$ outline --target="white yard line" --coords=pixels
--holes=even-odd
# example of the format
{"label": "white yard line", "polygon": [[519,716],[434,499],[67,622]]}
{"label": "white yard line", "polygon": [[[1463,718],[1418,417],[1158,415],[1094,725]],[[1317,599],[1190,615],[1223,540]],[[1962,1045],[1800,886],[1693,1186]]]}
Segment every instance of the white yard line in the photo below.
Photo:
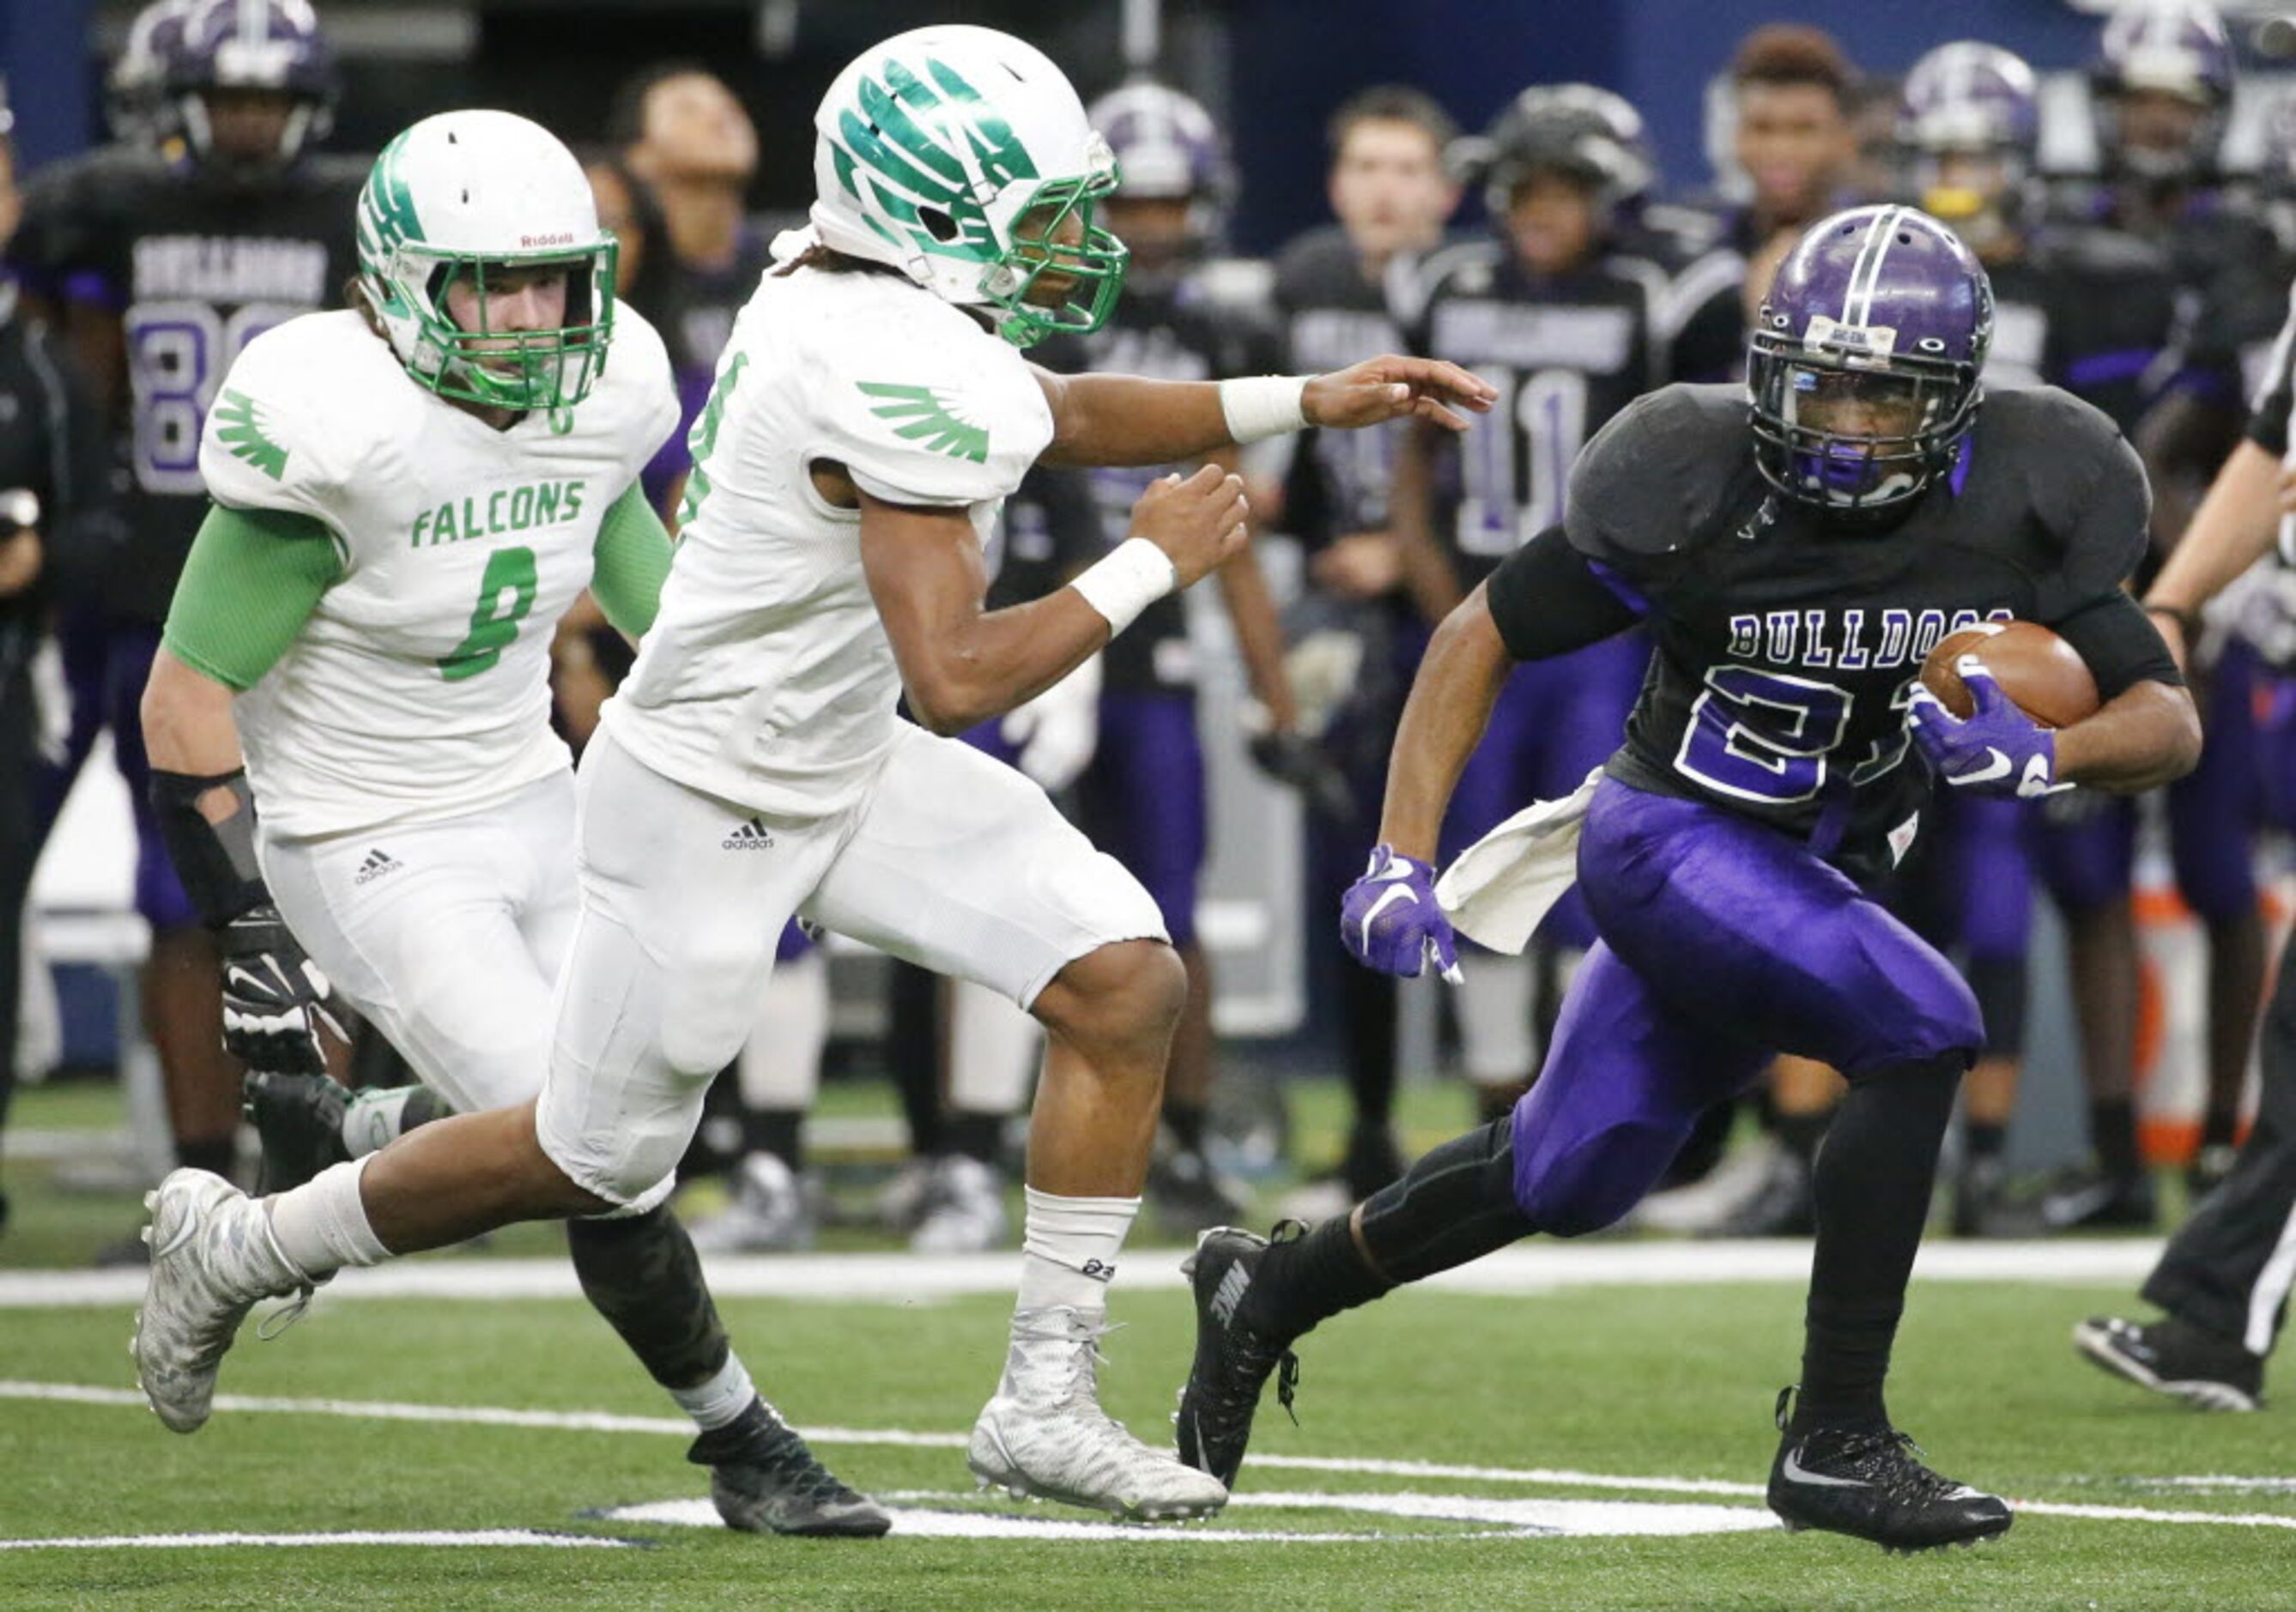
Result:
{"label": "white yard line", "polygon": [[[1559,1468],[1529,1468],[1391,1460],[1264,1454],[1250,1458],[1257,1469],[1603,1490],[1628,1493],[1693,1494],[1731,1498],[1760,1498],[1766,1491],[1759,1484],[1678,1476],[1604,1474]],[[217,1394],[214,1405],[219,1412],[302,1414],[372,1419],[597,1432],[625,1432],[691,1437],[692,1425],[684,1419],[593,1411],[563,1411],[386,1402]],[[2012,1501],[2021,1514],[2097,1520],[2215,1524],[2296,1530],[2296,1516],[2265,1513],[2224,1513],[2062,1502]],[[144,1409],[140,1392],[93,1386],[0,1378],[0,1398]],[[964,1434],[808,1427],[803,1430],[809,1442],[824,1446],[885,1446],[955,1450],[966,1445]],[[2284,1479],[2219,1477],[2144,1479],[2151,1484],[2225,1486],[2281,1484]],[[1252,1503],[1248,1490],[1237,1503]]]}
{"label": "white yard line", "polygon": [[[1807,1281],[1811,1254],[1807,1240],[1636,1242],[1596,1240],[1570,1243],[1535,1240],[1497,1253],[1425,1283],[1436,1291],[1519,1296],[1573,1287]],[[717,1296],[914,1304],[922,1300],[1012,1293],[1018,1277],[1019,1257],[1011,1253],[944,1257],[887,1253],[790,1256],[714,1256],[704,1262]],[[2134,1284],[2148,1273],[2161,1250],[2156,1239],[1997,1242],[1939,1240],[1923,1249],[1915,1275],[1928,1280],[2064,1284]],[[320,1299],[413,1298],[483,1301],[580,1297],[570,1262],[562,1258],[501,1259],[421,1258],[340,1272]],[[0,1271],[0,1309],[132,1306],[141,1301],[147,1280],[144,1271]],[[1180,1290],[1179,1250],[1137,1251],[1126,1263],[1121,1286],[1126,1292]]]}
{"label": "white yard line", "polygon": [[413,1530],[282,1534],[220,1533],[0,1539],[0,1551],[64,1549],[178,1549],[247,1546],[269,1548],[363,1545],[438,1547],[533,1547],[574,1549],[630,1549],[633,1542],[609,1537],[512,1529],[460,1531]]}

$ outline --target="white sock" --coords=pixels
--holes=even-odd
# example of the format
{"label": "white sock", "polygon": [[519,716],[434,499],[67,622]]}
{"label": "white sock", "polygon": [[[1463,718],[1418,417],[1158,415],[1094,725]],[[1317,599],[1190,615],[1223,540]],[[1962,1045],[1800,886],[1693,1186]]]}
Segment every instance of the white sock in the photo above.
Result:
{"label": "white sock", "polygon": [[360,1194],[360,1179],[373,1155],[330,1166],[303,1186],[263,1200],[269,1213],[274,1238],[284,1257],[307,1277],[316,1280],[347,1265],[368,1266],[390,1256],[372,1229]]}
{"label": "white sock", "polygon": [[758,1017],[735,1065],[738,1089],[744,1106],[752,1109],[803,1111],[811,1107],[817,1091],[823,1055],[830,1029],[831,1004],[824,955],[816,950],[775,966],[760,996]]}
{"label": "white sock", "polygon": [[703,1432],[726,1426],[737,1420],[757,1396],[751,1378],[737,1355],[730,1352],[726,1364],[709,1380],[692,1389],[670,1389],[671,1396]]}
{"label": "white sock", "polygon": [[1138,1197],[1069,1197],[1057,1196],[1027,1188],[1022,1271],[1017,1308],[1024,1312],[1062,1305],[1094,1315],[1105,1311],[1107,1286],[1115,1274],[1118,1255],[1141,1204]]}
{"label": "white sock", "polygon": [[1030,1082],[1041,1057],[1042,1029],[1034,1018],[1003,994],[970,982],[953,982],[949,1001],[949,1099],[952,1108],[971,1113],[1013,1114],[1025,1108]]}
{"label": "white sock", "polygon": [[378,1150],[401,1135],[404,1108],[420,1087],[405,1086],[387,1089],[369,1089],[357,1092],[346,1108],[339,1133],[347,1150],[354,1160]]}
{"label": "white sock", "polygon": [[1537,981],[1534,958],[1478,952],[1465,960],[1463,983],[1456,993],[1463,1064],[1469,1079],[1478,1085],[1504,1085],[1524,1082],[1535,1074],[1538,1057],[1532,1021]]}

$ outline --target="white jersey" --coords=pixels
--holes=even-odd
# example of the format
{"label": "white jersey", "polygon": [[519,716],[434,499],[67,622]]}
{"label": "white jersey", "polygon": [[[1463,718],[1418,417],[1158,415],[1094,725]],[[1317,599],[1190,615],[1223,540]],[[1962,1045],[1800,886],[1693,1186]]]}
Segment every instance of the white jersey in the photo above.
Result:
{"label": "white jersey", "polygon": [[889,502],[964,508],[984,545],[1000,506],[1053,437],[1050,407],[1021,352],[931,293],[892,274],[808,268],[767,276],[737,321],[709,402],[693,429],[685,518],[656,622],[603,720],[634,757],[656,772],[752,810],[803,818],[837,812],[858,801],[894,744],[901,678],[860,564],[858,511],[832,507],[812,487],[808,466],[833,461],[868,495]]}
{"label": "white jersey", "polygon": [[666,352],[656,332],[624,304],[603,376],[578,407],[555,415],[537,410],[500,432],[416,383],[356,311],[312,314],[292,319],[250,342],[224,379],[204,429],[199,464],[210,497],[225,506],[289,512],[322,521],[333,535],[342,568],[286,653],[234,706],[266,834],[297,837],[449,818],[486,807],[569,765],[568,750],[549,727],[548,652],[555,624],[590,580],[600,520],[675,427],[678,410]]}

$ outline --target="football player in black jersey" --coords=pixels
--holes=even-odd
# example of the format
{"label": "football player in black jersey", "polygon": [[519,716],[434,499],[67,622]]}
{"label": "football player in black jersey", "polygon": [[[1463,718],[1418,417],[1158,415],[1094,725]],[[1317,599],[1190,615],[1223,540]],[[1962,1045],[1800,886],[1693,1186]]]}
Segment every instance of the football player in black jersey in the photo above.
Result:
{"label": "football player in black jersey", "polygon": [[[1451,248],[1428,260],[1414,350],[1472,369],[1498,391],[1489,426],[1454,443],[1438,442],[1431,429],[1411,433],[1398,458],[1392,510],[1412,594],[1431,629],[1526,539],[1559,522],[1570,469],[1585,443],[1632,400],[1668,381],[1669,341],[1661,322],[1669,280],[1657,266],[1617,246],[1624,213],[1645,193],[1653,176],[1647,151],[1620,130],[1588,86],[1536,86],[1517,95],[1481,142],[1481,180],[1493,236]],[[1618,746],[1648,662],[1648,641],[1634,632],[1564,657],[1517,670],[1493,706],[1488,728],[1454,793],[1441,842],[1447,861],[1529,800],[1565,796]],[[1508,1113],[1538,1066],[1534,1019],[1551,1025],[1561,983],[1595,938],[1582,903],[1568,898],[1547,917],[1531,955],[1479,952],[1466,964],[1457,1001],[1462,1059],[1486,1120]]]}
{"label": "football player in black jersey", "polygon": [[[1351,820],[1319,811],[1308,819],[1310,914],[1324,913],[1362,868],[1361,826],[1375,819],[1388,749],[1424,634],[1406,596],[1388,503],[1400,423],[1362,432],[1308,432],[1297,440],[1279,522],[1306,549],[1310,592],[1300,606],[1301,638],[1330,651],[1329,663],[1351,670],[1323,726],[1324,745],[1347,776],[1355,802]],[[1336,221],[1298,236],[1276,255],[1274,295],[1291,367],[1317,370],[1405,346],[1419,260],[1436,249],[1460,195],[1444,160],[1458,129],[1440,106],[1417,89],[1389,85],[1359,91],[1338,110],[1330,123],[1328,194]],[[1365,979],[1333,949],[1314,946],[1321,919],[1310,917],[1312,981],[1319,997],[1333,999],[1353,1112],[1348,1141],[1333,1172],[1311,1180],[1286,1205],[1319,1219],[1392,1181],[1405,1166],[1390,1124],[1397,1074],[1397,991],[1390,979]]]}
{"label": "football player in black jersey", "polygon": [[[137,818],[136,902],[154,936],[144,981],[145,1024],[166,1073],[180,1162],[228,1173],[239,1116],[238,1072],[226,1052],[218,1005],[217,950],[179,887],[150,816],[137,704],[179,569],[208,504],[196,465],[201,426],[228,364],[252,337],[297,315],[333,305],[353,267],[352,219],[366,163],[311,151],[325,132],[335,92],[332,57],[310,7],[300,0],[189,0],[163,11],[148,31],[166,136],[159,146],[126,142],[43,177],[29,196],[23,271],[58,313],[93,389],[113,415],[126,470],[124,552],[106,557],[101,604],[68,621],[63,639],[75,718],[64,762],[39,779],[41,818],[50,822],[100,730],[109,728]],[[144,1251],[130,1241],[116,1252],[139,1261]]]}
{"label": "football player in black jersey", "polygon": [[[1525,916],[1513,898],[1569,849],[1600,939],[1575,980],[1540,1078],[1513,1114],[1440,1147],[1350,1214],[1275,1244],[1234,1230],[1205,1238],[1193,1261],[1199,1346],[1177,1421],[1182,1458],[1232,1480],[1267,1377],[1292,1387],[1293,1340],[1340,1312],[1534,1232],[1576,1236],[1613,1222],[1657,1180],[1702,1112],[1745,1087],[1779,1050],[1822,1059],[1850,1082],[1816,1172],[1816,1234],[1799,1402],[1782,1393],[1768,1501],[1785,1521],[1915,1550],[2005,1531],[2008,1506],[1923,1467],[1889,1419],[1882,1385],[1956,1087],[1984,1039],[1977,1002],[1954,970],[1862,887],[1904,857],[1922,831],[1935,788],[2030,797],[2073,785],[2140,790],[2189,769],[2200,750],[2199,721],[2165,644],[2121,585],[2146,545],[2147,491],[2139,462],[2103,414],[2057,390],[1982,391],[1992,301],[1982,267],[1945,226],[1908,207],[1840,213],[1810,227],[1778,269],[1750,341],[1750,391],[1671,386],[1628,408],[1580,456],[1562,522],[1529,540],[1443,624],[1423,666],[1398,740],[1374,867],[1342,907],[1346,942],[1372,966],[1409,975],[1456,952],[1431,862],[1450,793],[1515,662],[1559,655],[1643,622],[1658,648],[1624,745],[1520,863],[1460,909],[1464,922]],[[2009,617],[2049,624],[2085,658],[2105,701],[2096,715],[2057,731],[2038,728],[1966,656],[1976,708],[1956,720],[1918,682],[1925,653],[1956,626]]]}

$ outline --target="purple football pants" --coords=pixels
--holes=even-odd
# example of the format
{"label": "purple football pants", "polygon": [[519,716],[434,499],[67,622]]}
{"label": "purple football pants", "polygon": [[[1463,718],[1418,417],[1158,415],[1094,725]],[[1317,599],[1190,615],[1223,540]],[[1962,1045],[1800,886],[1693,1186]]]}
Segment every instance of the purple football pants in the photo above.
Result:
{"label": "purple football pants", "polygon": [[[1444,825],[1439,854],[1445,865],[1505,819],[1534,802],[1566,796],[1620,747],[1650,659],[1649,640],[1638,630],[1555,659],[1520,664],[1505,684],[1481,741],[1462,773]],[[1542,920],[1540,936],[1578,950],[1591,945],[1595,934],[1582,895],[1575,888]]]}
{"label": "purple football pants", "polygon": [[1081,811],[1093,841],[1136,876],[1156,901],[1175,947],[1185,948],[1196,942],[1198,883],[1208,851],[1208,810],[1203,753],[1197,730],[1194,697],[1187,692],[1115,690],[1103,693],[1096,751],[1078,785]]}
{"label": "purple football pants", "polygon": [[156,933],[193,927],[200,920],[168,857],[149,798],[150,770],[141,725],[140,703],[160,640],[160,628],[151,623],[78,613],[65,621],[59,639],[70,699],[70,725],[62,760],[40,765],[35,783],[35,834],[44,843],[101,731],[111,731],[116,765],[129,791],[137,848],[135,906]]}
{"label": "purple football pants", "polygon": [[1570,988],[1542,1073],[1513,1111],[1514,1199],[1539,1230],[1565,1237],[1611,1225],[1652,1188],[1707,1108],[1745,1090],[1780,1051],[1823,1060],[1855,1080],[1890,1066],[1979,1050],[1984,1035],[1975,998],[1943,957],[1849,879],[1790,836],[1716,806],[1654,795],[1605,779],[1595,797],[1578,851],[1579,884],[1599,938]]}

